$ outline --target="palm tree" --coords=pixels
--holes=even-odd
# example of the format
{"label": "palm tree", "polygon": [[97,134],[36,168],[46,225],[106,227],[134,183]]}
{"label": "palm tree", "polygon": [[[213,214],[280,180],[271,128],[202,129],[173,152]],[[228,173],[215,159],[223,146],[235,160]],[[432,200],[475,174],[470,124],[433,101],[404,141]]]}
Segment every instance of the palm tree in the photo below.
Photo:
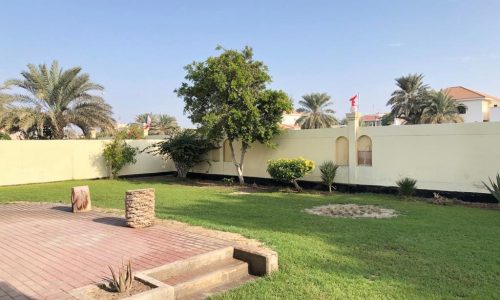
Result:
{"label": "palm tree", "polygon": [[8,129],[17,128],[23,131],[35,130],[38,137],[60,139],[64,138],[64,128],[71,124],[78,126],[85,134],[92,128],[100,128],[104,130],[113,130],[115,122],[112,116],[112,107],[106,103],[102,97],[91,93],[97,91],[103,91],[103,87],[90,81],[88,74],[81,73],[81,67],[76,67],[66,70],[60,69],[58,62],[54,61],[49,69],[45,64],[37,66],[29,64],[27,71],[21,72],[22,79],[13,79],[5,82],[6,87],[13,87],[21,89],[24,93],[7,95],[7,99],[15,104],[9,112],[7,117],[2,120],[3,125]]}
{"label": "palm tree", "polygon": [[146,123],[148,115],[150,116],[151,120],[151,126],[149,134],[152,135],[158,135],[160,134],[167,135],[179,129],[176,118],[167,114],[159,114],[145,113],[141,113],[135,117],[135,122],[141,124]]}
{"label": "palm tree", "polygon": [[325,93],[312,93],[302,96],[303,100],[300,100],[299,103],[302,106],[296,111],[305,114],[296,121],[296,124],[301,126],[301,129],[308,129],[325,128],[330,127],[339,123],[334,115],[335,111],[328,107],[334,104],[330,101],[331,97]]}
{"label": "palm tree", "polygon": [[159,115],[155,115],[152,128],[153,131],[158,134],[162,134],[167,135],[176,131],[179,127],[176,118],[167,114],[157,114]]}
{"label": "palm tree", "polygon": [[2,122],[2,120],[6,115],[10,107],[9,108],[9,103],[10,103],[8,95],[2,93],[2,89],[3,89],[0,85],[0,125]]}
{"label": "palm tree", "polygon": [[396,79],[396,85],[400,88],[393,92],[387,104],[391,106],[391,115],[404,120],[406,124],[416,124],[420,123],[422,114],[427,102],[429,99],[429,88],[423,81],[424,76],[421,74],[409,74],[408,76],[404,76]]}
{"label": "palm tree", "polygon": [[459,123],[463,122],[463,118],[459,115],[459,111],[466,109],[465,105],[459,104],[454,100],[446,93],[442,91],[437,92],[432,92],[430,100],[424,110],[421,121],[423,123],[430,124],[453,123]]}

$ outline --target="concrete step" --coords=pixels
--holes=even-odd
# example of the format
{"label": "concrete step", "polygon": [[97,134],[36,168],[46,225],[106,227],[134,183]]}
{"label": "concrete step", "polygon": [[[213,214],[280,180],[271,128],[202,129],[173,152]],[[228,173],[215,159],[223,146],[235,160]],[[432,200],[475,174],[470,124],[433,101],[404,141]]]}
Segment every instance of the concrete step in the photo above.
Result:
{"label": "concrete step", "polygon": [[254,278],[248,274],[249,267],[247,263],[233,258],[227,258],[227,259],[216,261],[208,265],[187,270],[185,272],[166,278],[163,282],[174,287],[175,291],[175,299],[181,300],[190,299],[203,299],[205,294],[215,293],[219,290],[224,291],[243,283]]}

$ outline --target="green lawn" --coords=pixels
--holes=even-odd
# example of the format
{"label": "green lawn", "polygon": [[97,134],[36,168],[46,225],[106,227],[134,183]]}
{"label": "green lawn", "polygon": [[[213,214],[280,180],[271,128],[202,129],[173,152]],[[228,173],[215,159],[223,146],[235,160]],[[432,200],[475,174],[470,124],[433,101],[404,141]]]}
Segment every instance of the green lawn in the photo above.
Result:
{"label": "green lawn", "polygon": [[[234,196],[229,188],[190,186],[173,182],[133,180],[98,180],[94,181],[74,181],[0,188],[0,202],[17,201],[69,202],[70,186],[89,185],[91,189],[93,205],[102,207],[123,208],[124,191],[144,187],[155,187],[157,197],[157,215],[162,218],[169,218],[217,229],[240,233],[248,237],[261,240],[279,253],[280,272],[242,287],[218,298],[225,299],[347,299],[491,299],[500,299],[500,211],[454,206],[437,206],[420,202],[402,201],[393,196],[368,194],[337,194],[330,196],[310,194],[290,194],[278,192],[265,192]],[[309,215],[302,211],[307,208],[328,203],[350,203],[373,204],[398,210],[403,215],[394,219],[339,219]]]}

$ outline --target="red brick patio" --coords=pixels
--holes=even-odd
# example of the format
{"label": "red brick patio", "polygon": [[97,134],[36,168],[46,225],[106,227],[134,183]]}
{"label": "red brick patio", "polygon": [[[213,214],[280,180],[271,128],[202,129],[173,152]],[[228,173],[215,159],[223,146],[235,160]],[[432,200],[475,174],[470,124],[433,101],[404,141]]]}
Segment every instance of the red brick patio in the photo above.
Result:
{"label": "red brick patio", "polygon": [[9,299],[72,299],[68,292],[73,289],[109,278],[108,265],[117,266],[131,258],[134,271],[140,271],[227,246],[228,242],[202,235],[160,225],[144,229],[133,229],[125,227],[123,219],[115,215],[95,212],[73,214],[68,206],[53,204],[0,204],[0,300]]}

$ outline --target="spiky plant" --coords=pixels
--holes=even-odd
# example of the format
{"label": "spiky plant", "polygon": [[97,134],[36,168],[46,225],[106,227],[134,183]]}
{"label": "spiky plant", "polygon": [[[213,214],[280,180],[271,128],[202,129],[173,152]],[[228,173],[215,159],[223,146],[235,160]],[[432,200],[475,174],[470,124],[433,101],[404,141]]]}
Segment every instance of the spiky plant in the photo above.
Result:
{"label": "spiky plant", "polygon": [[417,187],[416,186],[417,181],[418,180],[407,177],[401,179],[396,182],[397,185],[399,190],[399,194],[404,197],[411,197],[414,193]]}
{"label": "spiky plant", "polygon": [[494,182],[490,177],[489,179],[490,185],[484,182],[483,183],[486,188],[497,200],[500,204],[500,174],[499,172],[496,176],[496,182]]}
{"label": "spiky plant", "polygon": [[332,161],[325,161],[324,163],[319,166],[319,168],[321,173],[321,177],[324,184],[327,185],[330,193],[332,192],[332,186],[337,173],[338,165],[337,165]]}
{"label": "spiky plant", "polygon": [[296,121],[297,125],[301,126],[302,129],[327,128],[339,124],[338,120],[334,117],[335,111],[329,107],[333,104],[329,95],[325,93],[313,93],[302,96],[303,100],[298,101],[301,107],[296,111],[304,114]]}
{"label": "spiky plant", "polygon": [[13,87],[25,91],[20,93],[11,93],[7,95],[7,100],[14,104],[7,115],[2,118],[0,126],[9,130],[14,128],[26,132],[34,129],[39,138],[63,139],[64,135],[64,128],[71,124],[78,126],[87,135],[91,128],[100,128],[104,130],[113,130],[115,121],[112,117],[111,106],[105,102],[103,98],[93,93],[103,91],[103,87],[90,81],[89,75],[81,72],[81,67],[75,67],[65,70],[60,68],[58,62],[54,61],[49,69],[45,64],[37,66],[29,64],[27,71],[21,72],[22,78],[9,80],[4,83],[7,88]]}
{"label": "spiky plant", "polygon": [[122,266],[118,268],[118,274],[116,274],[112,267],[108,266],[111,272],[112,278],[110,283],[110,287],[116,292],[120,293],[127,292],[131,289],[132,285],[133,279],[131,264],[130,259],[127,265],[122,264]]}

